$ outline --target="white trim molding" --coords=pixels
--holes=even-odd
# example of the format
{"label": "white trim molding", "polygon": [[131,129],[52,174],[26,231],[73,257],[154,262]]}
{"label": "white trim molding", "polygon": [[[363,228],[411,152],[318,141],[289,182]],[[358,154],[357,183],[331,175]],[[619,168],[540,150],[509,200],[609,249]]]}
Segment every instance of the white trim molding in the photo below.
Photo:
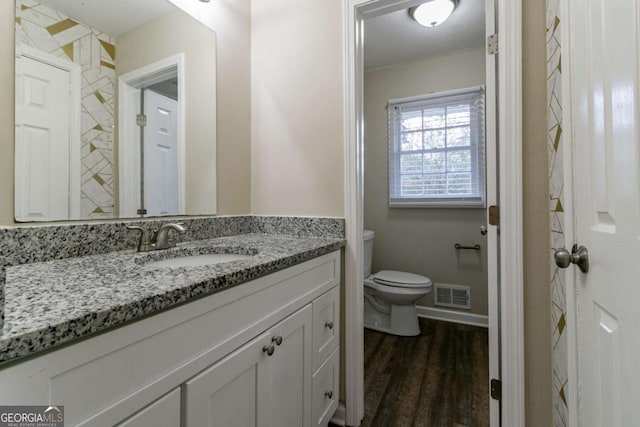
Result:
{"label": "white trim molding", "polygon": [[359,426],[364,414],[364,327],[363,314],[364,306],[363,247],[363,173],[364,169],[362,145],[357,142],[362,140],[363,126],[363,81],[364,77],[363,62],[363,20],[356,8],[364,0],[349,0],[344,3],[346,9],[344,14],[345,60],[344,80],[345,178],[345,212],[347,245],[344,252],[345,290],[345,391],[345,421],[347,426]]}
{"label": "white trim molding", "polygon": [[499,185],[500,215],[500,260],[499,265],[501,282],[500,295],[501,363],[502,397],[501,406],[501,420],[503,426],[525,426],[525,403],[524,324],[523,250],[522,159],[522,0],[498,0],[499,51],[498,55],[499,95],[499,153],[498,164],[500,180]]}
{"label": "white trim molding", "polygon": [[488,328],[489,326],[489,319],[487,315],[482,315],[457,311],[424,306],[416,306],[417,312],[419,317],[450,322],[455,323],[481,327]]}

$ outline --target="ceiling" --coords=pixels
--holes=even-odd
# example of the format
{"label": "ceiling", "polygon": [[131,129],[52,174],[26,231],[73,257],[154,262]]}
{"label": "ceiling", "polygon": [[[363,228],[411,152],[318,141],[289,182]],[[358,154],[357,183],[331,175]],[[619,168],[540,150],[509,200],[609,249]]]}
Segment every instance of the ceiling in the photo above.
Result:
{"label": "ceiling", "polygon": [[365,71],[406,63],[414,62],[454,52],[474,49],[484,46],[485,34],[484,28],[485,12],[485,0],[459,0],[458,5],[448,20],[438,26],[433,28],[421,26],[410,17],[407,9],[397,11],[365,20],[364,37],[364,55]]}
{"label": "ceiling", "polygon": [[76,1],[62,0],[37,0],[42,4],[60,12],[69,17],[81,23],[97,29],[111,36],[116,37],[175,9],[171,3],[165,0],[80,0]]}

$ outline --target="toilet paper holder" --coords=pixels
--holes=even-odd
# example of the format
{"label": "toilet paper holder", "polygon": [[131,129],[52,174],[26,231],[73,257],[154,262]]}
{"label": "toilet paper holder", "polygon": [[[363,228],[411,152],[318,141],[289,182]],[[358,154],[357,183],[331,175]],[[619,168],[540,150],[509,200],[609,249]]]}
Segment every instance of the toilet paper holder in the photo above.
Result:
{"label": "toilet paper holder", "polygon": [[455,243],[454,247],[458,250],[475,250],[479,251],[481,248],[479,244],[476,244],[472,246],[468,246],[462,245],[459,243]]}

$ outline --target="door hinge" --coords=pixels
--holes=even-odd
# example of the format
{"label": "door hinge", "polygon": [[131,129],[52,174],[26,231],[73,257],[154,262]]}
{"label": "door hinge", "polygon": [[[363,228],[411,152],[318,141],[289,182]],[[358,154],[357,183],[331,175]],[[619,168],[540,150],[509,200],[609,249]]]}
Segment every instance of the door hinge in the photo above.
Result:
{"label": "door hinge", "polygon": [[492,205],[488,207],[489,224],[492,225],[496,226],[500,224],[500,213],[499,206],[495,205]]}
{"label": "door hinge", "polygon": [[490,391],[491,397],[495,400],[501,400],[501,380],[495,379],[491,379],[490,384]]}
{"label": "door hinge", "polygon": [[136,124],[141,127],[142,127],[146,126],[147,122],[147,116],[144,114],[137,114],[136,117]]}
{"label": "door hinge", "polygon": [[147,214],[147,210],[145,209],[138,209],[137,212],[138,215],[145,215]]}
{"label": "door hinge", "polygon": [[498,53],[498,32],[487,37],[487,53],[491,55],[494,55]]}

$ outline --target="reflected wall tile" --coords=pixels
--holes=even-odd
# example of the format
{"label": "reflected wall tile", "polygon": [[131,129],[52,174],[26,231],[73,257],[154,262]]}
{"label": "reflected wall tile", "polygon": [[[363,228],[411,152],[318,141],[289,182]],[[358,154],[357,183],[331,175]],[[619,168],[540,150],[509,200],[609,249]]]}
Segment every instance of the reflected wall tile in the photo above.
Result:
{"label": "reflected wall tile", "polygon": [[81,38],[91,34],[91,32],[89,28],[85,26],[78,24],[66,30],[56,34],[53,37],[59,46],[64,46],[72,43]]}
{"label": "reflected wall tile", "polygon": [[22,31],[27,45],[31,47],[36,48],[44,52],[50,52],[60,47],[46,30],[46,29],[30,22],[23,20],[20,26],[20,31]]}
{"label": "reflected wall tile", "polygon": [[552,383],[553,425],[559,427],[569,426],[567,393],[568,375],[567,342],[567,317],[565,271],[560,269],[555,265],[554,254],[556,248],[565,247],[564,224],[564,175],[563,161],[564,157],[562,112],[561,47],[560,28],[561,22],[559,0],[547,0],[546,4],[547,80],[547,142],[549,153],[549,177],[551,244],[550,257],[551,279],[550,287],[551,297],[552,357],[553,378]]}
{"label": "reflected wall tile", "polygon": [[[81,154],[83,159],[81,172],[82,182],[81,192],[84,196],[81,202],[83,218],[97,218],[91,213],[100,208],[100,216],[112,211],[114,202],[112,180],[114,169],[114,151],[112,126],[114,122],[115,69],[103,65],[103,61],[110,58],[112,64],[115,50],[114,38],[89,27],[32,0],[17,0],[16,5],[20,22],[16,27],[16,38],[27,45],[72,61],[82,66],[82,104],[81,123],[82,143]],[[99,147],[91,141],[100,136]],[[102,175],[96,175],[96,167]],[[98,181],[93,176],[99,176]],[[105,187],[100,189],[95,186]]]}

